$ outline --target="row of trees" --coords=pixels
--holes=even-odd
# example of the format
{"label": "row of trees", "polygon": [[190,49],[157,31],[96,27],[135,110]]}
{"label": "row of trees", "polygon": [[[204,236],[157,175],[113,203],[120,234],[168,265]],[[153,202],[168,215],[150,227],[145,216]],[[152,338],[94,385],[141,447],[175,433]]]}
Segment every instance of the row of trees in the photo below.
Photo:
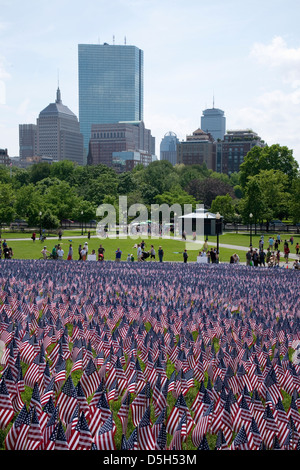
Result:
{"label": "row of trees", "polygon": [[82,223],[96,219],[96,208],[103,203],[113,204],[117,208],[120,195],[127,195],[128,207],[135,203],[141,203],[150,208],[151,204],[191,204],[195,206],[198,202],[215,212],[219,211],[227,222],[249,222],[249,214],[253,213],[253,223],[278,219],[289,218],[295,223],[300,221],[300,183],[299,168],[292,151],[285,147],[274,145],[261,148],[255,147],[249,152],[240,168],[239,173],[235,173],[230,176],[211,171],[204,165],[172,165],[166,161],[156,161],[145,167],[139,164],[130,172],[118,174],[112,169],[104,165],[90,166],[78,166],[69,161],[63,161],[51,164],[45,163],[37,163],[26,169],[0,167],[0,224],[9,224],[16,219],[26,220],[30,226],[37,226],[41,223],[45,228],[58,227],[64,219],[76,220]]}

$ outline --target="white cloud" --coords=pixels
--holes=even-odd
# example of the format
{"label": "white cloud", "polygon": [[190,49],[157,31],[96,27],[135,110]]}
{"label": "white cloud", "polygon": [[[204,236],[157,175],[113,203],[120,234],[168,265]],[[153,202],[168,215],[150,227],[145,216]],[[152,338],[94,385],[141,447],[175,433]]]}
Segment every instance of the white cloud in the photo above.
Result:
{"label": "white cloud", "polygon": [[300,48],[289,48],[283,38],[278,36],[273,39],[270,44],[255,43],[252,48],[251,55],[257,59],[261,63],[270,65],[274,67],[283,66],[281,65],[287,66],[300,65]]}
{"label": "white cloud", "polygon": [[253,58],[265,68],[268,66],[281,72],[283,83],[291,85],[295,88],[300,85],[299,73],[300,71],[300,47],[296,48],[288,47],[286,42],[282,37],[276,36],[269,44],[255,43],[252,48],[250,55]]}

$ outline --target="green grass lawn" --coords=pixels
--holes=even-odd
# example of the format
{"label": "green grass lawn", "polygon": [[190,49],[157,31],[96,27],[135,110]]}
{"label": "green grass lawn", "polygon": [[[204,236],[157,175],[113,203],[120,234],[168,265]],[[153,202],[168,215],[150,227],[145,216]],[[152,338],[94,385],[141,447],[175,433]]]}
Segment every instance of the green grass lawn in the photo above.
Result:
{"label": "green grass lawn", "polygon": [[[116,248],[120,248],[122,252],[122,260],[125,261],[128,254],[133,254],[136,260],[137,251],[134,245],[140,242],[141,238],[136,239],[130,238],[108,238],[104,240],[95,236],[95,231],[91,229],[91,239],[88,240],[86,231],[81,236],[81,230],[65,230],[61,241],[66,257],[70,243],[72,243],[74,252],[74,259],[78,259],[78,246],[86,241],[89,241],[89,253],[93,248],[97,252],[100,243],[105,247],[105,260],[114,260]],[[40,242],[38,239],[34,242],[30,239],[31,233],[2,232],[2,240],[6,238],[13,250],[14,255],[14,259],[37,259],[41,257],[41,250],[45,244],[50,252],[54,245],[60,242],[56,234],[51,234],[47,238],[45,242]],[[172,238],[158,239],[153,239],[144,237],[146,244],[146,250],[150,250],[150,245],[153,244],[157,253],[160,244],[164,250],[164,261],[172,261],[183,262],[182,252],[186,246],[189,255],[188,261],[196,262],[198,252],[202,249],[203,242],[191,243],[188,240],[187,247],[184,241],[176,240]],[[219,237],[219,241],[220,245],[232,245],[232,248],[224,247],[220,246],[220,262],[229,262],[231,255],[236,252],[239,255],[241,262],[245,262],[245,250],[234,249],[234,246],[245,247],[249,247],[250,241],[250,234],[227,232]],[[208,243],[209,248],[216,246],[217,241],[217,237],[208,236]],[[294,236],[294,244],[290,245],[291,253],[295,254],[295,247],[297,240],[300,244],[300,235]],[[256,235],[252,235],[252,243],[254,247],[258,247],[260,234]],[[264,238],[265,242],[264,248],[267,248],[270,234],[265,234]],[[290,234],[280,234],[283,241],[290,238]],[[281,251],[283,251],[283,247],[281,243]]]}
{"label": "green grass lawn", "polygon": [[[136,261],[137,257],[137,249],[134,247],[135,243],[139,243],[141,239],[134,240],[130,238],[114,238],[109,238],[102,240],[92,237],[89,241],[86,236],[79,238],[72,238],[72,233],[70,238],[59,241],[58,237],[47,238],[44,243],[37,240],[34,243],[31,239],[12,240],[8,244],[12,247],[14,255],[13,259],[38,259],[42,257],[41,252],[44,244],[50,252],[55,244],[60,243],[64,250],[65,254],[64,258],[66,259],[70,243],[72,243],[74,255],[72,259],[78,259],[78,250],[79,244],[83,244],[88,240],[89,252],[95,249],[96,253],[101,243],[105,249],[105,260],[114,260],[116,248],[120,248],[122,252],[122,260],[126,261],[128,254],[133,254]],[[184,242],[180,240],[168,239],[145,239],[146,245],[146,250],[150,250],[150,245],[153,244],[156,251],[156,260],[158,260],[158,247],[161,245],[164,251],[164,261],[183,261],[183,257],[182,253],[186,246]],[[220,247],[220,262],[229,262],[230,257],[235,251],[239,254],[241,261],[245,261],[245,252],[241,250],[239,251]],[[189,256],[188,262],[195,262],[200,249],[202,248],[202,243],[188,243],[187,248]],[[148,257],[147,262],[151,262]],[[211,248],[213,245],[209,245]],[[7,236],[8,241],[10,240]]]}

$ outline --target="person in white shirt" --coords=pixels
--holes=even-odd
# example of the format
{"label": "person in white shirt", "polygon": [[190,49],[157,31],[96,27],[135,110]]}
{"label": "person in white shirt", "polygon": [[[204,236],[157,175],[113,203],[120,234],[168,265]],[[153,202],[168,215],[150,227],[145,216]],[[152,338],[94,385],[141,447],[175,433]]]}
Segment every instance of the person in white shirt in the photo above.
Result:
{"label": "person in white shirt", "polygon": [[50,254],[50,252],[48,251],[46,246],[45,245],[41,252],[43,256],[44,259],[47,259],[47,254]]}
{"label": "person in white shirt", "polygon": [[141,261],[142,255],[142,249],[140,244],[139,243],[137,250],[137,257],[138,261]]}
{"label": "person in white shirt", "polygon": [[58,257],[58,260],[62,260],[64,255],[64,251],[61,246],[62,245],[58,245],[57,253]]}

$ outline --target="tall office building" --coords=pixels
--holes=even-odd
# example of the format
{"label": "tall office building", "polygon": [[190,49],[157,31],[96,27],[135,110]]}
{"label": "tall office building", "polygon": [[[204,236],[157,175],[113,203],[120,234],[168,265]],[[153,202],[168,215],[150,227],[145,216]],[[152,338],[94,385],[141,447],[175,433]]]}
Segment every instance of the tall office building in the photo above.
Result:
{"label": "tall office building", "polygon": [[212,135],[215,141],[223,140],[226,130],[226,119],[222,110],[214,107],[213,104],[213,108],[207,109],[203,111],[203,116],[201,116],[201,128],[204,132],[209,133]]}
{"label": "tall office building", "polygon": [[133,45],[111,45],[106,44],[78,44],[79,114],[80,128],[84,138],[84,145],[86,153],[88,152],[89,142],[91,135],[91,125],[96,124],[109,124],[127,121],[143,121],[143,103],[144,91],[143,86],[144,82],[143,71],[143,51]]}
{"label": "tall office building", "polygon": [[80,132],[80,128],[78,120],[75,114],[66,106],[62,104],[60,89],[58,88],[55,102],[48,105],[45,109],[41,111],[37,120],[37,154],[41,156],[48,156],[58,161],[63,160],[70,160],[82,165],[84,162],[83,136]]}
{"label": "tall office building", "polygon": [[27,158],[32,157],[37,155],[37,124],[19,124],[19,155],[22,160],[24,160]]}
{"label": "tall office building", "polygon": [[160,160],[165,160],[169,161],[174,166],[177,162],[177,144],[179,143],[179,139],[178,139],[176,134],[175,133],[170,131],[171,132],[166,133],[163,138],[160,145]]}

